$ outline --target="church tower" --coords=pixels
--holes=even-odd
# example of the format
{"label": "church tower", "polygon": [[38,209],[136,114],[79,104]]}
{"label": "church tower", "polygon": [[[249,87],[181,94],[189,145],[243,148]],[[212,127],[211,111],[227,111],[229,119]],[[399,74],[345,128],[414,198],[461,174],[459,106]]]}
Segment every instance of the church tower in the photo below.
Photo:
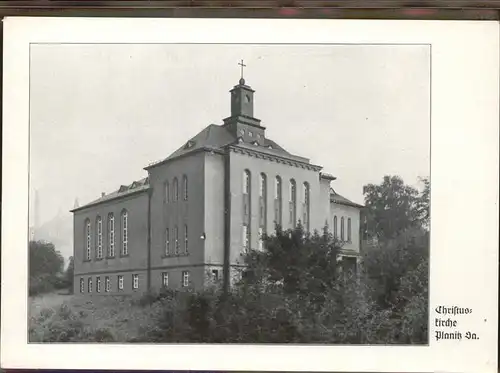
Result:
{"label": "church tower", "polygon": [[232,134],[240,139],[240,141],[247,143],[256,143],[260,145],[264,145],[265,128],[260,125],[260,120],[254,117],[254,94],[255,92],[250,86],[246,85],[245,79],[243,77],[243,68],[245,66],[242,60],[239,64],[241,67],[241,77],[238,84],[230,90],[231,96],[231,116],[224,119],[224,125]]}

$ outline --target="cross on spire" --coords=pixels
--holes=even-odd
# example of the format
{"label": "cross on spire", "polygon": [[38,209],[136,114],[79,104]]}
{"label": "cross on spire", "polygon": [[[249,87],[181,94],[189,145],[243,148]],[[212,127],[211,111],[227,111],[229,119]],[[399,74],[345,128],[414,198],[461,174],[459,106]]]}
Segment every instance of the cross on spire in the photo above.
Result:
{"label": "cross on spire", "polygon": [[240,63],[237,64],[240,66],[241,66],[241,79],[243,79],[243,68],[247,66],[244,63],[243,58]]}

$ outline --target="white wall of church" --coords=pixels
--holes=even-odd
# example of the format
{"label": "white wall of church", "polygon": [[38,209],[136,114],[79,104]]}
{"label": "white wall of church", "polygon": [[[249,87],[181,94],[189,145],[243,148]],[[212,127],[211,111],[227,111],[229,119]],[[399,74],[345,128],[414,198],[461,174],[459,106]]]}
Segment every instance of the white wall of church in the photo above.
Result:
{"label": "white wall of church", "polygon": [[[330,231],[333,232],[333,227],[334,217],[337,216],[337,222],[338,226],[337,229],[339,240],[341,233],[341,218],[344,217],[345,231],[345,241],[343,249],[359,252],[360,248],[360,209],[355,207],[345,205],[331,202],[330,205],[330,214],[329,223]],[[347,223],[349,217],[351,220],[351,238],[350,242],[347,242]]]}
{"label": "white wall of church", "polygon": [[282,180],[282,215],[283,229],[287,229],[292,227],[289,221],[289,203],[290,197],[289,182],[293,177],[297,186],[297,222],[302,214],[302,186],[304,182],[308,182],[310,186],[310,225],[311,231],[315,229],[322,229],[324,222],[324,206],[325,202],[321,200],[318,172],[258,158],[244,154],[230,152],[231,206],[231,263],[241,262],[240,257],[243,247],[243,175],[245,170],[249,170],[251,174],[251,233],[251,248],[257,248],[259,237],[259,174],[264,173],[267,178],[267,211],[266,228],[268,233],[274,232],[274,183],[276,176],[280,176]]}

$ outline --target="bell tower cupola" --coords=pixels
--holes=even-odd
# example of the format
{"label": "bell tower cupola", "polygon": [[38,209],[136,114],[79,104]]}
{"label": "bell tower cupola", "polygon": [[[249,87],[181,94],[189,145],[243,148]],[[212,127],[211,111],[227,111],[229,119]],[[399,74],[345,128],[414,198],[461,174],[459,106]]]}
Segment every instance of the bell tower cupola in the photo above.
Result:
{"label": "bell tower cupola", "polygon": [[230,90],[231,96],[231,116],[225,119],[224,120],[224,125],[236,136],[241,138],[246,142],[248,141],[253,142],[257,141],[259,143],[263,142],[265,128],[260,125],[260,120],[254,117],[254,95],[255,91],[249,86],[247,85],[243,76],[243,70],[246,66],[242,59],[238,64],[241,68],[241,76],[238,85],[236,85]]}
{"label": "bell tower cupola", "polygon": [[243,59],[239,64],[241,68],[241,77],[238,84],[231,91],[231,116],[241,115],[249,117],[253,117],[253,96],[254,92],[250,87],[245,84],[245,80],[243,76],[243,69],[247,66],[243,63]]}

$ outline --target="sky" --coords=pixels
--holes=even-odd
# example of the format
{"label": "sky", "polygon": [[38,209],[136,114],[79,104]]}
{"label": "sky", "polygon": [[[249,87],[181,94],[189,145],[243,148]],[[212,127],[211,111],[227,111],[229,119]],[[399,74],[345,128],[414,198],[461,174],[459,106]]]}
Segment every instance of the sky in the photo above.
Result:
{"label": "sky", "polygon": [[152,162],[166,157],[209,124],[222,124],[222,119],[230,115],[230,90],[240,79],[240,59],[248,66],[244,70],[245,82],[255,90],[254,115],[266,129],[266,136],[293,154],[306,157],[338,178],[331,185],[337,192],[356,202],[363,203],[363,186],[369,183],[380,183],[384,175],[400,175],[408,184],[417,185],[419,177],[430,176],[430,51],[428,46],[405,45],[300,45],[100,44],[31,45],[30,98],[30,191],[39,190],[39,222],[44,223],[59,213],[68,213],[77,198],[81,205],[99,197],[102,191],[108,193],[148,175],[143,168]]}

